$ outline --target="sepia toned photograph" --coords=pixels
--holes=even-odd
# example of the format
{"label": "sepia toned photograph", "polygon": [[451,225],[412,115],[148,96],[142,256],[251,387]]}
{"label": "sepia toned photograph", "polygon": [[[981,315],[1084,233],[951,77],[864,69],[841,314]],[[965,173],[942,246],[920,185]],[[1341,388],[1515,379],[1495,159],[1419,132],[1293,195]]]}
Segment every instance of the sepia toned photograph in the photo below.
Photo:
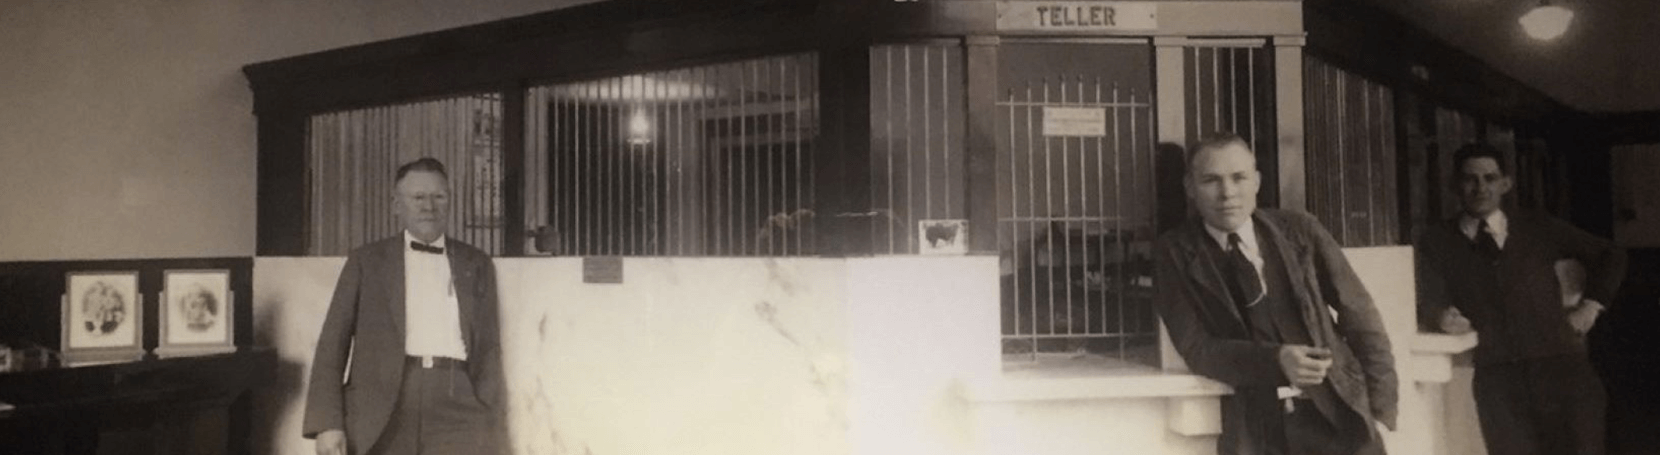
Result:
{"label": "sepia toned photograph", "polygon": [[169,270],[164,273],[164,291],[162,295],[165,308],[161,313],[161,343],[158,349],[194,346],[230,346],[233,336],[232,311],[234,307],[230,290],[230,270]]}
{"label": "sepia toned photograph", "polygon": [[142,309],[138,286],[138,272],[70,272],[67,277],[67,292],[64,303],[64,315],[63,351],[68,352],[114,348],[139,348],[142,335]]}
{"label": "sepia toned photograph", "polygon": [[[0,400],[19,412],[0,416],[0,452],[122,455],[199,448],[236,454],[1203,455],[1660,455],[1660,165],[1660,0],[688,0],[294,1],[0,0],[0,107],[0,151],[0,344],[23,349],[0,379]],[[127,349],[109,365],[47,371],[61,332],[67,350]],[[137,290],[105,278],[60,290],[66,272],[136,271]],[[139,428],[66,416],[114,414],[151,425]],[[8,440],[8,423],[49,431]],[[62,298],[63,319],[41,313]]]}

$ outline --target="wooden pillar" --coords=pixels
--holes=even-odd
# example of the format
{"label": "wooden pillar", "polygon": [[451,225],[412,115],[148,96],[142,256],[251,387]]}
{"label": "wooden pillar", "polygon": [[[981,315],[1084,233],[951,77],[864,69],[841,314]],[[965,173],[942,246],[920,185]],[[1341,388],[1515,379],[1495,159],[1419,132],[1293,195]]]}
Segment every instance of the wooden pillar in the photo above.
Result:
{"label": "wooden pillar", "polygon": [[966,162],[965,191],[970,253],[975,254],[998,254],[997,227],[997,136],[996,132],[998,56],[999,37],[994,36],[969,36],[966,41],[965,63],[966,67]]}
{"label": "wooden pillar", "polygon": [[1302,35],[1275,36],[1272,41],[1274,63],[1276,127],[1278,139],[1278,169],[1279,209],[1307,210],[1306,193],[1305,144],[1303,68],[1303,48],[1307,39]]}

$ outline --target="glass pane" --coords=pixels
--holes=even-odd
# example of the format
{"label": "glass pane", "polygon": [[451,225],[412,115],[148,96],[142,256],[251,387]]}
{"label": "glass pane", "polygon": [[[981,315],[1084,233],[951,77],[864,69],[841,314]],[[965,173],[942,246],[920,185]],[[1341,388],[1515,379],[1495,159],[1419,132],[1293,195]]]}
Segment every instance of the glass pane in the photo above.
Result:
{"label": "glass pane", "polygon": [[502,168],[501,133],[501,103],[498,95],[485,94],[312,115],[308,122],[309,196],[310,217],[308,255],[339,256],[364,243],[396,234],[403,229],[391,209],[396,169],[399,165],[424,157],[434,157],[446,165],[452,191],[449,235],[494,255],[500,253],[503,233],[501,184]]}
{"label": "glass pane", "polygon": [[815,55],[799,54],[582,81],[531,88],[527,98],[527,168],[543,172],[527,172],[526,209],[537,240],[531,243],[540,253],[564,255],[695,256],[774,256],[811,254],[814,245],[811,183],[813,146],[817,137],[817,60]]}

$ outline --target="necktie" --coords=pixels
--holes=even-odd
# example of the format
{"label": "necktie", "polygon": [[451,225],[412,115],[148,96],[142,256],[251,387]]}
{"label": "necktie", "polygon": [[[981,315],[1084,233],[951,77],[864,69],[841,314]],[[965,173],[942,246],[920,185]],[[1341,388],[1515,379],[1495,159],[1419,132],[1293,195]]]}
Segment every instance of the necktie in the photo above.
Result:
{"label": "necktie", "polygon": [[1478,253],[1490,260],[1496,260],[1500,253],[1500,248],[1496,241],[1495,237],[1489,232],[1489,225],[1486,220],[1481,220],[1478,226],[1476,234],[1473,240]]}
{"label": "necktie", "polygon": [[1245,255],[1242,248],[1242,240],[1237,233],[1230,233],[1227,239],[1229,244],[1228,261],[1228,268],[1231,280],[1230,287],[1234,293],[1236,304],[1243,308],[1247,308],[1259,303],[1264,296],[1265,292],[1259,273],[1254,265]]}
{"label": "necktie", "polygon": [[409,246],[416,251],[420,252],[436,254],[443,254],[445,250],[441,247],[433,246],[425,244],[419,242],[411,241]]}

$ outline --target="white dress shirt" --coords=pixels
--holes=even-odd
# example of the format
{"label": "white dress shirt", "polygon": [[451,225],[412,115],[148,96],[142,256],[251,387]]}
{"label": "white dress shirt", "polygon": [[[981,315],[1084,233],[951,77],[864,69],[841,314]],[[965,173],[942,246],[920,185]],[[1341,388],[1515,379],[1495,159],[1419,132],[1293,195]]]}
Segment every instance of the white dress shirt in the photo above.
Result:
{"label": "white dress shirt", "polygon": [[[406,231],[404,248],[405,304],[406,319],[405,344],[406,355],[447,357],[466,360],[466,351],[459,320],[459,305],[456,295],[447,254],[437,254],[418,251],[409,246],[410,242],[422,243]],[[445,247],[445,238],[441,236],[429,245],[440,248]]]}
{"label": "white dress shirt", "polygon": [[[1502,210],[1495,210],[1485,217],[1488,225],[1487,231],[1494,239],[1501,250],[1505,246],[1508,235],[1508,218]],[[1467,239],[1474,241],[1481,220],[1465,214],[1460,217],[1460,229]]]}

